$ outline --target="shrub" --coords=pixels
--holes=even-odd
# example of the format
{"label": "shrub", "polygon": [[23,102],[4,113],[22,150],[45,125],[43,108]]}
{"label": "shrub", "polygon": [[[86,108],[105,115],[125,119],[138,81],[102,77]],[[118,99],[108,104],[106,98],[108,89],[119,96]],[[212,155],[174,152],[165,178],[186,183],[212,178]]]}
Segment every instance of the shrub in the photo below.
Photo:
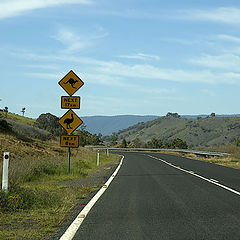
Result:
{"label": "shrub", "polygon": [[5,120],[0,120],[0,132],[11,132],[12,130],[12,126]]}
{"label": "shrub", "polygon": [[236,138],[238,139],[235,139],[235,145],[239,147],[240,145],[240,138]]}
{"label": "shrub", "polygon": [[45,206],[49,206],[57,203],[58,199],[54,196],[50,194],[47,191],[41,190],[41,192],[36,190],[31,190],[25,189],[21,187],[14,183],[10,183],[10,187],[8,192],[4,191],[0,191],[0,211],[3,212],[14,212],[19,210],[23,210],[30,209],[34,207],[39,207],[43,205]]}

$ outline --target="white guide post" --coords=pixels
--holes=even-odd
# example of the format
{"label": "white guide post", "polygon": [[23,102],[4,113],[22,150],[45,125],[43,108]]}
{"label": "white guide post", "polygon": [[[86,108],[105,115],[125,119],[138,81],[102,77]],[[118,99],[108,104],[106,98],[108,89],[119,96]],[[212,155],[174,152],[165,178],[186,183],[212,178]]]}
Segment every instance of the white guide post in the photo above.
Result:
{"label": "white guide post", "polygon": [[4,152],[3,161],[2,179],[2,190],[4,191],[8,191],[8,177],[9,161],[9,157],[10,153],[8,152]]}
{"label": "white guide post", "polygon": [[109,157],[109,149],[107,147],[107,157]]}
{"label": "white guide post", "polygon": [[100,154],[98,149],[97,156],[97,166],[99,166],[100,158]]}

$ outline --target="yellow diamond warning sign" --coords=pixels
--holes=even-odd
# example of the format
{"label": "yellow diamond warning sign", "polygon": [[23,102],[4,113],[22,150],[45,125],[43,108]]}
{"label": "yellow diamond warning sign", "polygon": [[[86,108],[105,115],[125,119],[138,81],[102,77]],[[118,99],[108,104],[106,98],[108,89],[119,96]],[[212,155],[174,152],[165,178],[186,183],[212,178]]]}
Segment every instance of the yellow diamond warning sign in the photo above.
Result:
{"label": "yellow diamond warning sign", "polygon": [[69,135],[80,126],[83,122],[72,110],[68,110],[59,120],[60,125],[66,130]]}
{"label": "yellow diamond warning sign", "polygon": [[59,85],[71,96],[81,87],[83,86],[84,82],[71,70],[70,72],[59,81]]}
{"label": "yellow diamond warning sign", "polygon": [[61,108],[64,109],[79,109],[80,107],[80,97],[78,96],[74,97],[76,96],[62,96],[61,99]]}
{"label": "yellow diamond warning sign", "polygon": [[79,136],[77,135],[62,135],[60,139],[60,145],[61,147],[65,147],[78,148],[79,146]]}

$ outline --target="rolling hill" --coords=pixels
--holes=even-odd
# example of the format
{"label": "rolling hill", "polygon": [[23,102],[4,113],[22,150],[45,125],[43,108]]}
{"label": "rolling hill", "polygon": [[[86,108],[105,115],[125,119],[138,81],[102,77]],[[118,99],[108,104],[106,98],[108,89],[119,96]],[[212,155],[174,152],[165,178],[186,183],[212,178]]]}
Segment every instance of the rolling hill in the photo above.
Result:
{"label": "rolling hill", "polygon": [[160,139],[164,141],[168,141],[176,138],[180,138],[185,141],[186,141],[189,147],[210,146],[224,145],[225,144],[233,143],[235,139],[240,137],[240,117],[210,117],[194,119],[167,117],[165,116],[144,123],[142,122],[127,128],[118,132],[118,138],[120,142],[123,139],[130,141],[138,137],[141,141],[146,142],[154,137]]}
{"label": "rolling hill", "polygon": [[158,118],[158,116],[152,116],[154,115],[149,116],[129,115],[120,115],[116,116],[91,116],[81,117],[81,118],[86,126],[87,124],[86,130],[93,134],[97,134],[101,133],[103,136],[110,135],[114,132],[116,132],[122,129],[128,128],[128,127],[138,123],[139,122],[146,122]]}

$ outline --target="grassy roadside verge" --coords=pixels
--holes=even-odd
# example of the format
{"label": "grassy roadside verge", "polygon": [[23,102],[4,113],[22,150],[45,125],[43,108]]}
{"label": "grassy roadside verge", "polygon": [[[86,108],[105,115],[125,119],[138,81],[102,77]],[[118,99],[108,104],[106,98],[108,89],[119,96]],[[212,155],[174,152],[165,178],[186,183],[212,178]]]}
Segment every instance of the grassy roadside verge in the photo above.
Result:
{"label": "grassy roadside verge", "polygon": [[240,147],[233,145],[227,145],[225,146],[212,147],[204,148],[200,149],[200,150],[212,152],[221,152],[228,153],[231,155],[224,157],[204,157],[190,153],[186,153],[168,152],[160,152],[163,153],[175,155],[178,155],[193,159],[198,160],[204,161],[216,164],[233,168],[240,169]]}
{"label": "grassy roadside verge", "polygon": [[[73,180],[87,177],[93,172],[98,170],[96,163],[96,153],[84,148],[72,149],[71,166],[71,173],[67,174],[67,149],[60,148],[58,142],[54,141],[42,141],[34,139],[30,142],[20,141],[13,136],[0,134],[0,150],[1,158],[3,151],[9,151],[11,155],[10,162],[10,188],[8,193],[1,192],[0,197],[0,239],[47,239],[48,234],[52,233],[55,229],[61,223],[68,212],[74,207],[78,200],[87,196],[97,186],[88,186],[84,187],[63,185],[59,183],[68,180]],[[105,165],[111,163],[118,163],[119,157],[111,154],[108,158],[105,153],[100,153],[100,168]],[[2,166],[2,160],[0,158],[0,169]]]}

